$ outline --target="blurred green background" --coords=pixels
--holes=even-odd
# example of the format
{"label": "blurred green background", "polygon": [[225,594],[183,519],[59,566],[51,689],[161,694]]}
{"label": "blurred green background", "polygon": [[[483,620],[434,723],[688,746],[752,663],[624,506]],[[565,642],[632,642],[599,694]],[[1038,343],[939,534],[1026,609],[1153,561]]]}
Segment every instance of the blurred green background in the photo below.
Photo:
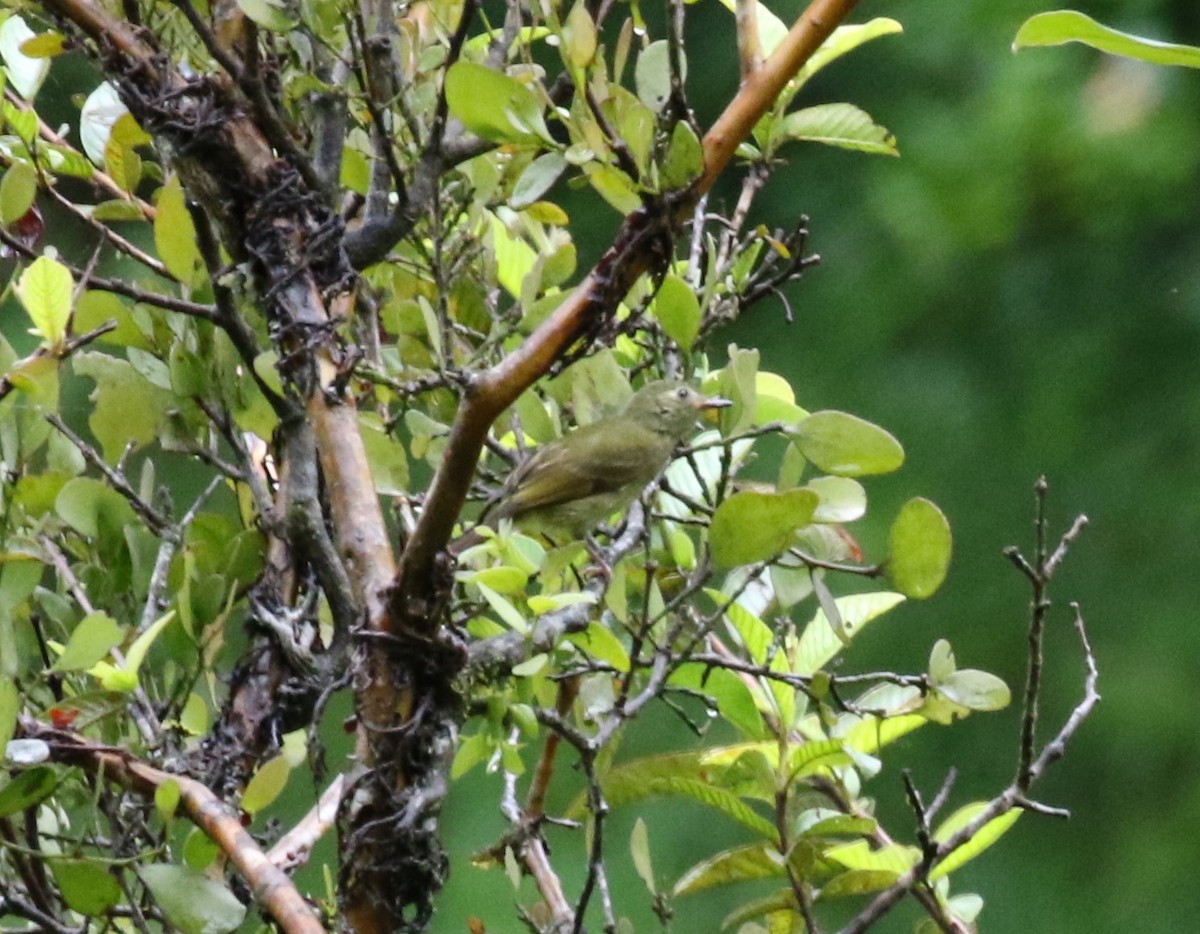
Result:
{"label": "blurred green background", "polygon": [[[979,922],[985,932],[1187,931],[1200,915],[1197,837],[1200,833],[1200,752],[1193,706],[1199,644],[1194,536],[1200,524],[1200,390],[1200,72],[1140,66],[1077,46],[1010,52],[1011,39],[1025,17],[1052,7],[1030,0],[868,2],[854,17],[894,16],[906,33],[874,41],[823,72],[799,103],[851,100],[898,135],[902,157],[896,160],[799,145],[759,199],[755,220],[784,227],[806,212],[821,265],[789,292],[797,320],[787,326],[781,305],[767,301],[713,343],[761,347],[764,368],[787,374],[805,408],[842,408],[885,425],[904,442],[909,460],[900,473],[868,485],[874,500],[862,541],[877,545],[900,501],[927,494],[945,509],[957,538],[951,577],[934,600],[906,606],[855,644],[847,665],[921,671],[935,638],[949,637],[962,665],[996,671],[1017,690],[1023,682],[1028,590],[1000,552],[1006,544],[1030,545],[1034,480],[1048,476],[1053,527],[1061,531],[1082,511],[1092,520],[1055,584],[1044,724],[1054,730],[1081,695],[1082,664],[1066,603],[1080,600],[1100,660],[1102,704],[1037,793],[1074,813],[1069,822],[1027,815],[1000,844],[955,877],[956,890],[975,890],[987,900]],[[951,764],[960,770],[953,804],[989,795],[1009,781],[1016,763],[1016,707],[946,728],[930,726],[898,744],[869,787],[897,833],[911,834],[898,771],[906,764],[931,795]],[[706,124],[737,85],[730,17],[716,2],[690,7],[690,89]],[[738,832],[696,806],[665,803],[644,811],[661,884]],[[1113,27],[1165,40],[1200,44],[1200,3],[1123,0],[1076,7]],[[500,829],[494,806],[499,777],[474,775],[452,794],[446,816],[456,849],[486,845]],[[436,931],[461,931],[488,891],[512,898],[502,874],[458,866],[446,891]],[[674,931],[712,931],[745,891],[678,903]],[[625,754],[688,743],[665,717],[641,724]],[[625,873],[631,814],[617,813],[608,836]],[[580,853],[578,839],[558,836],[555,853],[564,860]],[[878,930],[910,930],[917,913],[890,917]],[[647,895],[632,874],[617,877],[618,891]],[[488,931],[517,930],[493,905]],[[596,221],[596,250],[611,228],[603,215]],[[655,929],[645,909],[634,916],[639,931]],[[801,4],[768,5],[786,20]],[[732,202],[733,186],[712,196]]]}

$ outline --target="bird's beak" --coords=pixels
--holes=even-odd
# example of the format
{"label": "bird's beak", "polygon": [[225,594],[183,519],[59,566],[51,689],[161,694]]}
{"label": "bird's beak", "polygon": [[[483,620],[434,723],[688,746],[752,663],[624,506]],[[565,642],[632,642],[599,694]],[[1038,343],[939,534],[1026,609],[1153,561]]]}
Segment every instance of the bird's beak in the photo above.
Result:
{"label": "bird's beak", "polygon": [[701,396],[695,403],[698,414],[700,414],[706,422],[716,422],[718,417],[709,413],[714,413],[719,410],[732,405],[732,401],[727,399],[715,396]]}
{"label": "bird's beak", "polygon": [[724,408],[733,405],[732,401],[724,398],[714,396],[710,397],[702,397],[696,403],[696,408],[700,411],[706,411]]}

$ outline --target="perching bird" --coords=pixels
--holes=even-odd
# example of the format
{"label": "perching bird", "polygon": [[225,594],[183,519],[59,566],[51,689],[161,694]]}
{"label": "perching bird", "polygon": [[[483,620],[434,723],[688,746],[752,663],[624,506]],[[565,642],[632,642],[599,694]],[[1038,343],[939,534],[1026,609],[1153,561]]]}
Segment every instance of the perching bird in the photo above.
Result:
{"label": "perching bird", "polygon": [[509,518],[524,532],[545,535],[555,541],[581,538],[606,519],[629,506],[642,490],[667,466],[676,447],[693,434],[700,412],[730,405],[730,400],[705,396],[681,381],[663,380],[648,383],[635,394],[622,412],[601,418],[554,441],[541,445],[511,472],[497,500],[484,513],[480,521],[493,526],[501,519]]}

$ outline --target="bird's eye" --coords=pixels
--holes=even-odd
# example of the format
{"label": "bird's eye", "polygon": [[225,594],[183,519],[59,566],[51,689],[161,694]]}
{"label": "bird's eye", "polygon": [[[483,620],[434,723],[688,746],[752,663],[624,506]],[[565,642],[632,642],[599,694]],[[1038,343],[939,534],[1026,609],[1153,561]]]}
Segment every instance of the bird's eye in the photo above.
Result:
{"label": "bird's eye", "polygon": [[689,394],[689,390],[685,387],[680,387],[682,388],[678,389],[676,394],[678,398],[682,400],[688,398]]}

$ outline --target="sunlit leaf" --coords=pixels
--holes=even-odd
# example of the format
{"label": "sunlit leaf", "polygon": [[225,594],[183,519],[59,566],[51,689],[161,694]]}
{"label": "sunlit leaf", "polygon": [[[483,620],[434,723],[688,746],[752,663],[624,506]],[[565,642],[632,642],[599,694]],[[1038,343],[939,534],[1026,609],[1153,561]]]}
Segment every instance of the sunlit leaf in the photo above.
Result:
{"label": "sunlit leaf", "polygon": [[20,15],[12,14],[0,26],[0,56],[4,62],[4,72],[12,86],[23,99],[30,100],[34,98],[49,72],[50,62],[48,58],[29,56],[20,50],[25,43],[35,38],[35,34]]}
{"label": "sunlit leaf", "polygon": [[[794,672],[803,675],[812,675],[840,652],[844,646],[834,633],[824,612],[818,611],[804,629],[800,637],[795,654]],[[875,592],[838,598],[836,602],[842,619],[844,633],[851,637],[858,634],[867,624],[903,601],[905,597],[901,593]]]}
{"label": "sunlit leaf", "polygon": [[775,147],[787,141],[809,141],[862,152],[895,156],[899,155],[895,137],[885,128],[875,123],[866,112],[849,103],[833,103],[813,106],[787,114],[772,125],[771,146]]}
{"label": "sunlit leaf", "polygon": [[0,223],[7,226],[22,218],[29,211],[37,192],[37,174],[33,166],[26,162],[14,162],[5,172],[0,182]]}
{"label": "sunlit leaf", "polygon": [[528,167],[523,171],[516,184],[509,202],[512,207],[518,209],[524,208],[537,202],[552,186],[566,168],[568,162],[560,152],[550,152],[543,154],[532,161]]}
{"label": "sunlit leaf", "polygon": [[701,318],[700,304],[694,288],[675,274],[667,274],[651,304],[651,312],[659,321],[667,335],[683,350],[690,350],[698,334]]}
{"label": "sunlit leaf", "polygon": [[177,175],[171,175],[160,190],[156,207],[157,211],[154,222],[155,243],[159,256],[171,274],[185,284],[192,285],[196,280],[200,257],[193,220],[186,204],[184,191]]}
{"label": "sunlit leaf", "polygon": [[516,79],[480,64],[459,59],[449,68],[445,80],[445,95],[450,110],[468,130],[485,139],[497,142],[527,142],[552,141],[543,119],[543,101],[534,91]]}
{"label": "sunlit leaf", "polygon": [[74,282],[69,268],[49,256],[39,256],[21,275],[16,286],[16,292],[34,324],[34,333],[42,337],[48,346],[58,348],[65,338],[67,325],[70,319],[73,299]]}
{"label": "sunlit leaf", "polygon": [[240,803],[242,810],[253,815],[270,805],[284,791],[292,768],[283,755],[277,755],[261,765],[255,772],[246,787]]}
{"label": "sunlit leaf", "polygon": [[60,671],[85,670],[107,655],[109,651],[123,641],[125,634],[125,629],[104,612],[94,611],[82,619],[72,632],[63,652],[55,662],[54,669]]}
{"label": "sunlit leaf", "polygon": [[1158,65],[1200,68],[1200,47],[1169,43],[1137,36],[1112,29],[1079,12],[1064,10],[1037,14],[1025,21],[1019,29],[1013,43],[1013,52],[1026,48],[1058,45],[1073,42],[1081,43],[1101,51]]}
{"label": "sunlit leaf", "polygon": [[273,32],[286,32],[295,26],[295,21],[285,0],[237,0],[237,5],[250,19],[263,28]]}
{"label": "sunlit leaf", "polygon": [[[1024,812],[1022,808],[1014,808],[985,823],[971,839],[956,849],[934,867],[928,876],[931,882],[953,872],[986,850],[1010,829]],[[986,802],[978,802],[961,807],[935,830],[932,838],[939,843],[944,843],[980,816],[990,805]]]}
{"label": "sunlit leaf", "polygon": [[693,894],[717,886],[746,881],[783,876],[784,870],[783,858],[774,846],[760,843],[724,850],[693,865],[677,881],[672,890],[673,895]]}
{"label": "sunlit leaf", "polygon": [[823,471],[833,474],[854,477],[892,472],[903,464],[904,452],[898,441],[884,429],[856,416],[836,411],[823,411],[815,413],[800,421],[793,429],[795,443],[803,455]]}
{"label": "sunlit leaf", "polygon": [[[656,112],[661,111],[670,97],[671,89],[671,77],[669,43],[664,39],[649,43],[639,54],[635,68],[635,84],[638,97],[645,106]],[[686,68],[682,77],[686,77]]]}
{"label": "sunlit leaf", "polygon": [[649,839],[647,829],[643,818],[637,817],[630,838],[630,852],[635,869],[647,888],[651,895],[656,894],[656,889],[649,845]]}
{"label": "sunlit leaf", "polygon": [[819,502],[817,495],[810,490],[796,489],[780,493],[765,493],[746,491],[733,494],[719,506],[713,517],[709,532],[709,541],[714,561],[721,567],[733,567],[752,563],[772,557],[786,548],[795,530],[809,523]]}
{"label": "sunlit leaf", "polygon": [[932,595],[940,586],[946,577],[951,556],[952,540],[949,523],[935,504],[925,498],[915,498],[908,501],[901,509],[889,532],[889,554],[886,564],[887,575],[896,588],[910,597],[921,599]]}

